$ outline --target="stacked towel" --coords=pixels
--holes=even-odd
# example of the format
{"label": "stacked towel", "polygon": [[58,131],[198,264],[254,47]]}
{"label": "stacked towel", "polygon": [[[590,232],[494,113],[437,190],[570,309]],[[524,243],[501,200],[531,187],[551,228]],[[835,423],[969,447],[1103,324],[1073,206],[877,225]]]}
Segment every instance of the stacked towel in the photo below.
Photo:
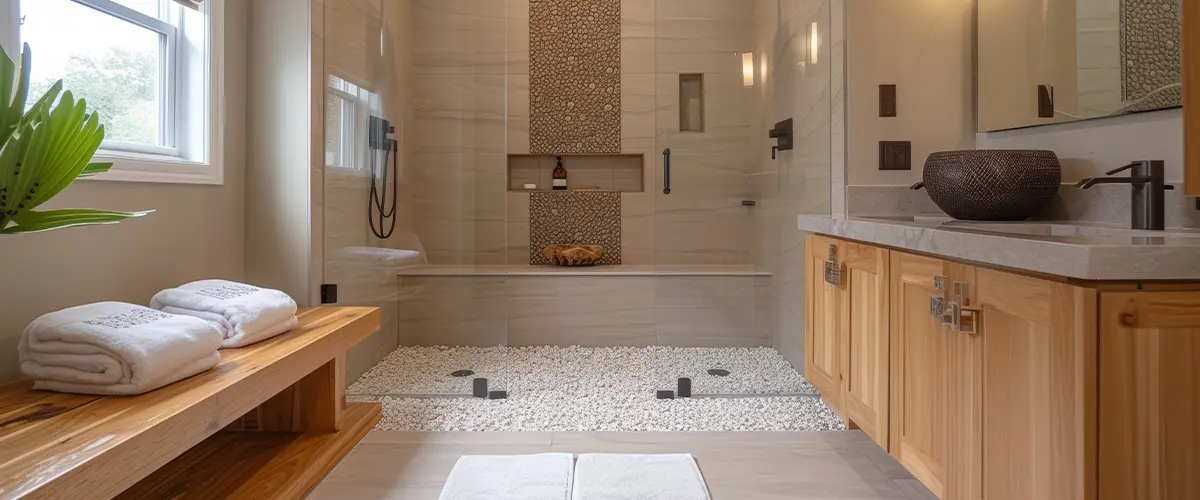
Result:
{"label": "stacked towel", "polygon": [[21,370],[35,381],[34,389],[97,395],[134,395],[144,393],[210,369],[218,364],[221,358],[217,351],[222,341],[221,333],[209,323],[193,317],[172,315],[141,306],[116,302],[104,302],[70,308],[41,316],[26,328],[19,342],[18,350]]}
{"label": "stacked towel", "polygon": [[236,348],[262,341],[289,331],[298,325],[296,302],[289,296],[282,292],[224,280],[202,280],[159,292],[152,298],[151,307],[167,313],[192,316],[209,321],[219,329],[224,336],[221,348]]}

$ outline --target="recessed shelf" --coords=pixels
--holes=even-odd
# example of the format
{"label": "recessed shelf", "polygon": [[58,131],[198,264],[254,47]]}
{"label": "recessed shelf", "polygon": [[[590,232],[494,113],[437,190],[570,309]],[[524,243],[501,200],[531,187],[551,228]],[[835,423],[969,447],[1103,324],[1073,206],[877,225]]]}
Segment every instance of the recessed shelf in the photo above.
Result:
{"label": "recessed shelf", "polygon": [[[590,187],[605,191],[644,192],[644,154],[590,154],[588,155],[561,155],[563,165],[568,174],[568,189],[585,188]],[[508,155],[508,190],[512,192],[537,191],[551,191],[552,176],[558,157],[551,155]],[[523,188],[525,184],[533,184],[538,187],[532,190]]]}

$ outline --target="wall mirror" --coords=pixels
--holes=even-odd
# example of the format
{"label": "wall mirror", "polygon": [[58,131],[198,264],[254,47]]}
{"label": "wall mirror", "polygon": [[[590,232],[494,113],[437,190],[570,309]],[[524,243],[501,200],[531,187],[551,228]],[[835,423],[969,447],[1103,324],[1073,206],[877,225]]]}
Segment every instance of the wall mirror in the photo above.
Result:
{"label": "wall mirror", "polygon": [[1182,105],[1181,17],[1183,0],[978,0],[978,131],[992,131],[1035,126],[1174,108]]}

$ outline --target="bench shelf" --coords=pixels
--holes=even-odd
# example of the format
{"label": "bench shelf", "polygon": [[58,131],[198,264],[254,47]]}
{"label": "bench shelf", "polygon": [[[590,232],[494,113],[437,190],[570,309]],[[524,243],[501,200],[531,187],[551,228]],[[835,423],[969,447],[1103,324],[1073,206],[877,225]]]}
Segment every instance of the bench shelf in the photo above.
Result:
{"label": "bench shelf", "polygon": [[[381,410],[378,403],[344,404],[344,358],[346,350],[379,329],[380,317],[378,308],[309,308],[299,313],[300,326],[286,334],[245,348],[223,350],[221,364],[212,370],[149,393],[133,397],[80,396],[31,390],[28,379],[0,386],[0,499],[61,498],[162,498],[159,492],[171,491],[170,498],[211,498],[215,491],[224,497],[301,498],[379,421]],[[187,487],[204,484],[203,492]]]}

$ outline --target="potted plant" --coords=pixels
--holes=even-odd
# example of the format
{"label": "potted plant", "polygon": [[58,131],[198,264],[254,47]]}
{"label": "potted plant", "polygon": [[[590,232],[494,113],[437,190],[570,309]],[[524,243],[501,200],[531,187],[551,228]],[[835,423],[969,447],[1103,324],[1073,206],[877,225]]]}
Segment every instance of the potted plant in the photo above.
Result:
{"label": "potted plant", "polygon": [[105,137],[105,130],[96,112],[89,113],[84,99],[76,99],[70,91],[63,91],[63,81],[58,81],[30,107],[26,106],[29,95],[31,54],[29,46],[24,44],[19,67],[7,54],[0,58],[0,234],[30,233],[83,225],[111,224],[127,218],[143,216],[151,212],[120,212],[94,209],[32,210],[57,195],[77,179],[105,172],[112,167],[112,163],[91,163],[92,159]]}

